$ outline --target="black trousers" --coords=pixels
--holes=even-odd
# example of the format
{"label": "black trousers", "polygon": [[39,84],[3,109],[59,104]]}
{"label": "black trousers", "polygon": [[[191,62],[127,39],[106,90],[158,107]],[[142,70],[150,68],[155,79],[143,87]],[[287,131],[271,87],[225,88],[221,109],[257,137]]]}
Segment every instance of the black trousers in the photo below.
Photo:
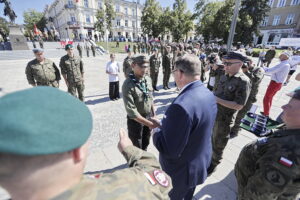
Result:
{"label": "black trousers", "polygon": [[170,191],[169,196],[171,200],[192,200],[195,190],[196,187],[189,188],[185,187],[176,187],[176,186]]}
{"label": "black trousers", "polygon": [[111,100],[115,99],[120,98],[119,91],[119,81],[115,81],[117,82],[109,82],[109,97]]}
{"label": "black trousers", "polygon": [[127,120],[128,134],[134,146],[135,146],[146,151],[149,144],[150,138],[150,131],[149,127],[145,126],[146,125],[141,124],[136,121],[132,119],[130,119],[127,115]]}

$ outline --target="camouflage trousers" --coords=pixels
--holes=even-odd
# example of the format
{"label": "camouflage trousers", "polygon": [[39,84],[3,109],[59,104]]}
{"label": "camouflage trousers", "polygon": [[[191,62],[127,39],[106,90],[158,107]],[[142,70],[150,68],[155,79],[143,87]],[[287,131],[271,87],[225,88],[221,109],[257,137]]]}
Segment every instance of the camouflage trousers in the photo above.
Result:
{"label": "camouflage trousers", "polygon": [[232,133],[237,134],[241,129],[239,125],[240,125],[241,121],[249,110],[251,109],[253,103],[251,103],[253,102],[248,100],[244,107],[239,111],[238,112],[235,119],[234,125],[231,130]]}
{"label": "camouflage trousers", "polygon": [[37,86],[48,86],[52,87],[59,88],[59,81],[55,80],[55,81],[47,83],[41,83],[37,82]]}
{"label": "camouflage trousers", "polygon": [[168,87],[170,77],[171,73],[171,68],[169,67],[165,67],[163,71],[163,85],[164,87]]}
{"label": "camouflage trousers", "polygon": [[230,131],[233,126],[236,112],[232,110],[229,112],[224,111],[219,109],[220,107],[219,105],[218,107],[218,111],[216,119],[213,130],[212,139],[212,147],[213,151],[211,165],[216,166],[219,164],[222,158],[223,152],[226,146],[230,136]]}
{"label": "camouflage trousers", "polygon": [[157,86],[158,77],[159,71],[157,70],[158,71],[150,70],[150,76],[152,80],[152,86],[155,87]]}
{"label": "camouflage trousers", "polygon": [[77,98],[77,94],[78,92],[78,97],[83,103],[84,101],[84,83],[82,82],[78,82],[76,83],[69,83],[68,87],[68,91],[69,93]]}

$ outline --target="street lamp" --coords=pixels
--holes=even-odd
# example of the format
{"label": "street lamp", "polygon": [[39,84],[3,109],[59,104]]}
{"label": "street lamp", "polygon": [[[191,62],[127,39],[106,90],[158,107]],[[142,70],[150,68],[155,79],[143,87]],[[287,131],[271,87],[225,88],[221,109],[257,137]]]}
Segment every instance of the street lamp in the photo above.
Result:
{"label": "street lamp", "polygon": [[228,39],[227,44],[227,51],[231,51],[232,42],[233,42],[235,31],[237,20],[239,10],[241,2],[241,0],[236,0],[235,2],[235,6],[234,13],[232,21],[230,30]]}

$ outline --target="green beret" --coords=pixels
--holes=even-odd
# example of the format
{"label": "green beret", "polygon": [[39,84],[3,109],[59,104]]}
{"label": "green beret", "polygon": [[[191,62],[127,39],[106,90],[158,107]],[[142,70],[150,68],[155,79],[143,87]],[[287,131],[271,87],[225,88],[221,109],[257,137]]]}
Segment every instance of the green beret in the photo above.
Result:
{"label": "green beret", "polygon": [[65,50],[67,50],[73,48],[73,45],[72,44],[68,44],[65,46]]}
{"label": "green beret", "polygon": [[0,152],[5,153],[9,153],[19,155],[41,155],[62,153],[72,150],[81,146],[86,142],[90,135],[92,130],[92,116],[87,106],[76,98],[58,89],[51,87],[36,87],[29,89],[16,92],[3,96],[0,100]]}

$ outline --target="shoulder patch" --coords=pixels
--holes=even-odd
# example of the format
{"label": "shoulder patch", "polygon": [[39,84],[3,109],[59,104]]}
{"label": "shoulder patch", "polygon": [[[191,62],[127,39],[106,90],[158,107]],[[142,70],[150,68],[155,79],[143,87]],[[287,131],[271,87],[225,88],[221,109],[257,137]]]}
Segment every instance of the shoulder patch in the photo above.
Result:
{"label": "shoulder patch", "polygon": [[145,172],[144,174],[148,180],[152,185],[156,185],[157,183],[155,179],[154,180],[153,175],[152,177],[149,173]]}
{"label": "shoulder patch", "polygon": [[265,177],[267,180],[268,181],[273,185],[278,186],[284,186],[287,182],[286,178],[284,177],[282,173],[277,170],[273,169],[266,171]]}
{"label": "shoulder patch", "polygon": [[167,177],[164,173],[163,171],[159,170],[154,170],[153,173],[153,175],[158,184],[159,184],[164,187],[168,187],[169,185],[169,181]]}
{"label": "shoulder patch", "polygon": [[291,167],[293,164],[294,163],[290,160],[284,157],[281,157],[279,161],[279,163],[287,167]]}

